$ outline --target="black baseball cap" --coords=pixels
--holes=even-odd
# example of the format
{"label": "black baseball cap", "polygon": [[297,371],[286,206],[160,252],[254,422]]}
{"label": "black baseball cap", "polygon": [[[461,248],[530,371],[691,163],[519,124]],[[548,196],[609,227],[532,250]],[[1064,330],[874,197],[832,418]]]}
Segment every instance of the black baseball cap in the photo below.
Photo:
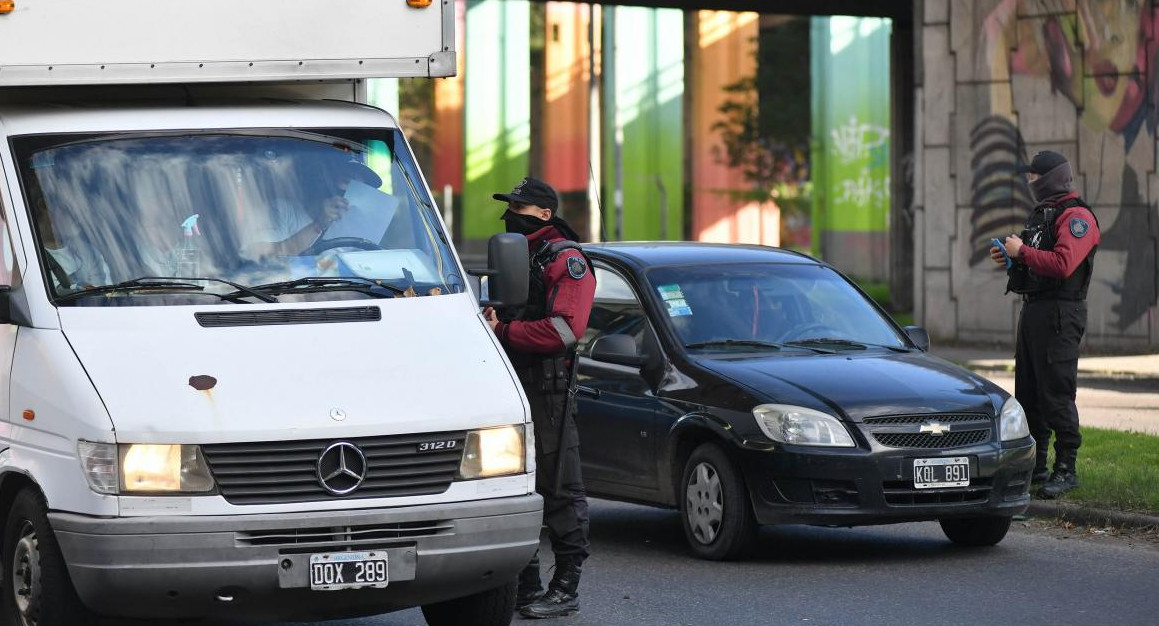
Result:
{"label": "black baseball cap", "polygon": [[355,160],[345,160],[341,165],[341,176],[350,180],[358,180],[374,188],[380,187],[383,182],[382,178],[375,172],[367,166],[359,161]]}
{"label": "black baseball cap", "polygon": [[518,183],[510,193],[504,194],[499,193],[493,194],[493,198],[504,202],[538,206],[550,210],[554,213],[558,207],[558,197],[555,189],[543,181],[533,177],[525,177]]}
{"label": "black baseball cap", "polygon": [[1060,165],[1067,163],[1067,159],[1061,154],[1057,152],[1046,150],[1035,154],[1030,164],[1025,164],[1018,166],[1017,172],[1021,174],[1032,173],[1039,175],[1044,175]]}

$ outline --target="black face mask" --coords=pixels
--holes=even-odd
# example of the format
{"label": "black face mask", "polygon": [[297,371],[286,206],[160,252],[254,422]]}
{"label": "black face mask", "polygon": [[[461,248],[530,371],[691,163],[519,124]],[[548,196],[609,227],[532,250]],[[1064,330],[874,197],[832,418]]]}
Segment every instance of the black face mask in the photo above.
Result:
{"label": "black face mask", "polygon": [[548,222],[534,216],[520,214],[509,211],[502,215],[506,225],[506,232],[519,234],[528,236],[547,226]]}

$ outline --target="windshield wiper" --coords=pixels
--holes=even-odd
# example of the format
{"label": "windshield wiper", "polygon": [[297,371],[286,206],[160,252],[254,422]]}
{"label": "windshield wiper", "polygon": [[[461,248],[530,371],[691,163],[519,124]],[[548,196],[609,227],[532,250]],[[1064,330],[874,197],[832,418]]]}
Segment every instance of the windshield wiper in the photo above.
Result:
{"label": "windshield wiper", "polygon": [[253,286],[248,289],[258,292],[269,294],[302,293],[330,291],[355,291],[369,295],[382,296],[381,292],[376,292],[375,289],[384,289],[395,295],[404,295],[407,290],[381,280],[356,277],[304,277],[298,279]]}
{"label": "windshield wiper", "polygon": [[693,349],[722,346],[758,347],[778,350],[781,349],[781,345],[774,343],[755,340],[745,340],[728,339],[724,340],[718,340],[690,343],[683,346],[688,349]]}
{"label": "windshield wiper", "polygon": [[862,350],[867,349],[868,345],[864,343],[844,339],[826,338],[808,338],[799,340],[787,341],[786,345],[802,346],[807,347],[813,345],[826,345],[847,347]]}
{"label": "windshield wiper", "polygon": [[[226,300],[235,301],[242,295],[253,297],[269,303],[278,302],[274,298],[256,292],[239,284],[217,278],[200,277],[196,278],[174,277],[159,277],[145,276],[109,285],[94,286],[57,296],[57,302],[66,302],[90,296],[119,292],[146,291],[194,291],[216,296]],[[219,282],[233,287],[238,291],[228,294],[214,292],[204,292],[205,287],[190,281],[206,281]]]}

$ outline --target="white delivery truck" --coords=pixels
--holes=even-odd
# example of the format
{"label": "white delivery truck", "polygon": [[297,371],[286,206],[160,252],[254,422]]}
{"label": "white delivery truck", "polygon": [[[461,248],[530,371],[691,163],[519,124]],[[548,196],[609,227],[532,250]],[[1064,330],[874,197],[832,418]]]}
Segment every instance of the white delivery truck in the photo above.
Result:
{"label": "white delivery truck", "polygon": [[[511,620],[515,577],[537,547],[543,503],[534,492],[533,438],[526,398],[490,329],[402,133],[389,113],[358,102],[367,77],[444,76],[455,72],[453,3],[446,0],[273,0],[170,2],[151,0],[2,0],[0,9],[0,624],[79,626],[103,615],[151,619],[220,616],[266,619],[308,619],[373,614],[421,605],[431,625],[506,624]],[[491,248],[490,295],[513,304],[526,297],[527,249],[521,237],[498,234]]]}

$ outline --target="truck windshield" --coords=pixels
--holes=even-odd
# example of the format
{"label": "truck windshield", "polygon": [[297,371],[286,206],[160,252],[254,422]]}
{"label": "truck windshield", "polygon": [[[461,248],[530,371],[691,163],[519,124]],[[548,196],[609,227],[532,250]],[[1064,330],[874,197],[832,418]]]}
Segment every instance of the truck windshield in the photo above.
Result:
{"label": "truck windshield", "polygon": [[390,129],[315,129],[298,131],[253,129],[240,131],[140,133],[109,135],[41,135],[15,138],[12,142],[49,292],[59,306],[217,303],[441,295],[465,290],[438,218],[400,133]]}

